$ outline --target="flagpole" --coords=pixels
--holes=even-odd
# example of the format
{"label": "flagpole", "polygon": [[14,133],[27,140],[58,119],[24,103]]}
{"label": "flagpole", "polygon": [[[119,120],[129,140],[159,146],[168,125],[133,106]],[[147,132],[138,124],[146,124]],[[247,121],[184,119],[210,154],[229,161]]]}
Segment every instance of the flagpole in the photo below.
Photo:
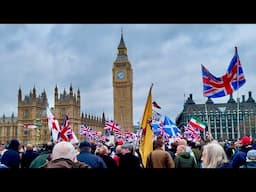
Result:
{"label": "flagpole", "polygon": [[[206,106],[207,101],[207,99],[205,103],[205,108],[206,118],[208,126],[208,134],[211,134],[210,125],[209,118],[208,117],[207,104]],[[206,140],[205,135],[206,137],[205,133],[206,134],[204,129],[204,140],[205,138]],[[206,96],[206,98],[207,98],[207,97]]]}
{"label": "flagpole", "polygon": [[[240,137],[240,132],[239,117],[239,65],[237,65],[237,136],[238,138],[237,139],[241,138]],[[237,48],[235,45],[235,54],[237,55],[237,59],[238,59]]]}

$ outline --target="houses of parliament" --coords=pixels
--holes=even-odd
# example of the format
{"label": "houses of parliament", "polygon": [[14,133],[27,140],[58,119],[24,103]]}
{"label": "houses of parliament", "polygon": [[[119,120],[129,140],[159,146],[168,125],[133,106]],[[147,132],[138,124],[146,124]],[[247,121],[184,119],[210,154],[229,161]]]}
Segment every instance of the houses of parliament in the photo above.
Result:
{"label": "houses of parliament", "polygon": [[[34,144],[45,143],[50,140],[50,132],[48,127],[46,111],[48,103],[47,99],[47,95],[45,91],[37,95],[35,86],[23,99],[21,87],[18,91],[18,117],[14,117],[14,113],[9,117],[2,116],[0,120],[0,143],[8,143],[11,139],[15,138],[19,140],[22,144],[30,143]],[[62,93],[58,94],[58,87],[56,86],[54,90],[54,107],[53,109],[54,115],[58,120],[61,125],[65,114],[67,114],[69,118],[71,126],[76,135],[79,139],[83,139],[81,135],[79,135],[79,129],[82,124],[85,124],[97,131],[102,131],[104,127],[105,121],[104,112],[101,117],[94,116],[89,114],[80,113],[80,91],[78,88],[77,93],[74,93],[72,85],[71,84],[68,93],[65,89]],[[39,127],[34,129],[28,129],[24,127],[29,124],[33,124]]]}
{"label": "houses of parliament", "polygon": [[[12,113],[11,117],[6,117],[4,113],[0,120],[0,143],[7,143],[12,139],[18,139],[23,144],[31,143],[34,144],[40,144],[48,142],[50,139],[50,131],[48,127],[46,110],[48,105],[47,95],[45,90],[38,95],[35,85],[32,90],[23,97],[23,93],[20,87],[18,91],[18,106],[17,117]],[[123,33],[122,32],[120,42],[117,48],[118,50],[117,57],[112,66],[113,105],[114,120],[118,122],[121,126],[122,130],[133,130],[133,113],[132,102],[133,90],[132,69],[131,64],[128,59],[127,50],[123,37]],[[58,90],[57,84],[54,90],[54,106],[52,110],[54,115],[61,125],[65,114],[69,116],[70,124],[77,137],[80,141],[84,139],[82,135],[80,135],[80,126],[85,124],[94,130],[104,132],[105,116],[103,111],[102,116],[95,116],[91,114],[87,114],[81,113],[81,101],[80,90],[74,91],[71,84],[68,91],[64,89],[62,93]],[[24,128],[24,125],[28,125],[33,124],[38,126],[38,128],[32,129]]]}

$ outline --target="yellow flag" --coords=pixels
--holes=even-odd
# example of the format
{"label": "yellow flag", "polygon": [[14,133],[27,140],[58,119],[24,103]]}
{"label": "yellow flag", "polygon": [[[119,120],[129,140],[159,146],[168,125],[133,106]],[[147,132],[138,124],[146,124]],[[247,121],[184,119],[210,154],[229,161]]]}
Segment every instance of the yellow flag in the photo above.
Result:
{"label": "yellow flag", "polygon": [[153,137],[153,133],[151,124],[152,122],[152,96],[151,92],[153,85],[153,83],[150,88],[143,116],[141,124],[142,134],[141,136],[140,147],[139,149],[144,167],[146,167],[146,163],[147,157],[149,154],[153,149],[153,141],[152,143]]}

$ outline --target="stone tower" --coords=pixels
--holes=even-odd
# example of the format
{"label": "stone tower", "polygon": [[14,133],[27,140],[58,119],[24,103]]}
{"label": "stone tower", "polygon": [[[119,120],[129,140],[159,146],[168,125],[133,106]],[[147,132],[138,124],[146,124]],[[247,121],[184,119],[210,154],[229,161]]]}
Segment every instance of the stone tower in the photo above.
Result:
{"label": "stone tower", "polygon": [[57,119],[58,119],[60,125],[60,127],[62,123],[64,118],[64,115],[68,115],[70,122],[70,124],[72,128],[76,135],[79,133],[79,128],[81,124],[80,109],[80,92],[79,88],[77,91],[77,95],[73,93],[73,90],[72,85],[70,85],[69,92],[68,94],[64,88],[64,90],[62,94],[58,95],[58,89],[57,85],[56,85],[54,93],[54,114]]}
{"label": "stone tower", "polygon": [[[38,97],[36,94],[36,90],[35,85],[33,89],[27,96],[26,94],[23,100],[22,99],[22,93],[21,88],[19,88],[18,93],[18,116],[17,120],[18,130],[18,138],[23,144],[32,143],[34,144],[39,142],[40,140],[43,141],[47,139],[49,134],[47,130],[48,129],[47,125],[46,116],[46,108],[48,104],[47,97],[45,90]],[[24,129],[23,125],[25,125],[26,124],[38,124],[40,128],[36,129]]]}
{"label": "stone tower", "polygon": [[112,72],[113,92],[114,114],[114,121],[118,123],[121,127],[122,132],[125,130],[133,131],[133,73],[132,69],[131,64],[128,59],[127,50],[123,37],[123,33],[121,33],[121,39],[118,48],[118,52],[117,57],[113,65]]}

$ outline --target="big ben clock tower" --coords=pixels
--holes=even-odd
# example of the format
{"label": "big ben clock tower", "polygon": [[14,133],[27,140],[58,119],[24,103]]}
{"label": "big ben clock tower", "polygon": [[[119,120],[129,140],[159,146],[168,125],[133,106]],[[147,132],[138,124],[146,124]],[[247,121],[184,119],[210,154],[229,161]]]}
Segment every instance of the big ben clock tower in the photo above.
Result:
{"label": "big ben clock tower", "polygon": [[113,65],[112,71],[113,85],[113,92],[114,114],[114,121],[118,123],[120,126],[123,133],[124,130],[128,130],[133,132],[133,81],[132,70],[131,65],[128,59],[127,53],[127,49],[125,43],[123,39],[123,33],[121,33],[121,39],[118,48],[118,52],[117,57]]}

